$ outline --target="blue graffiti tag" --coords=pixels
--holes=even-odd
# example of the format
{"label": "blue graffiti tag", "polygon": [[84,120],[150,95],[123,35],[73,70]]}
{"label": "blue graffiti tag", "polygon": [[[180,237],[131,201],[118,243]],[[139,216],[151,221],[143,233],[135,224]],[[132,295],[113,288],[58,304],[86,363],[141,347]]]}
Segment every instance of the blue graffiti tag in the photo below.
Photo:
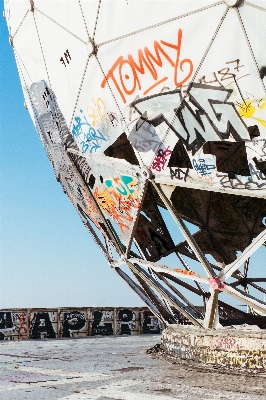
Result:
{"label": "blue graffiti tag", "polygon": [[[96,131],[93,127],[87,120],[83,114],[83,122],[80,117],[75,117],[76,124],[77,125],[73,124],[72,131],[72,136],[78,143],[81,147],[84,154],[89,150],[90,153],[95,152],[101,147],[101,141],[108,141],[104,136],[98,129]],[[83,109],[79,112],[83,113]]]}
{"label": "blue graffiti tag", "polygon": [[130,183],[134,182],[134,178],[131,176],[125,175],[121,175],[121,177],[119,178],[106,179],[105,182],[105,183],[108,188],[112,187],[123,196],[126,197],[133,194],[136,190],[136,189],[129,186]]}
{"label": "blue graffiti tag", "polygon": [[266,217],[263,217],[262,222],[263,225],[266,226]]}
{"label": "blue graffiti tag", "polygon": [[212,164],[206,164],[206,163],[205,159],[199,159],[199,164],[194,158],[193,160],[193,167],[201,176],[205,176],[209,175],[209,177],[212,173],[211,169],[212,170],[216,168],[216,166]]}

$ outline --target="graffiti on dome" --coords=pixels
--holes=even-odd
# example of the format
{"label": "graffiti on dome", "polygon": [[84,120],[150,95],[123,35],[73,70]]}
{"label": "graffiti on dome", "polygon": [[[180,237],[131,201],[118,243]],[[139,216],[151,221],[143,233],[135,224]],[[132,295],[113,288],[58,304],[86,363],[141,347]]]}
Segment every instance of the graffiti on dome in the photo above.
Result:
{"label": "graffiti on dome", "polygon": [[74,117],[75,123],[73,123],[72,131],[72,135],[78,144],[81,149],[82,153],[92,153],[96,151],[101,148],[101,144],[103,141],[107,141],[107,139],[99,129],[95,129],[88,121],[83,111],[84,110],[80,110],[80,115]]}
{"label": "graffiti on dome", "polygon": [[250,139],[248,129],[240,117],[233,103],[228,101],[233,90],[193,83],[188,90],[189,102],[183,97],[180,90],[173,91],[138,100],[131,105],[142,115],[147,112],[146,122],[151,124],[155,128],[166,122],[167,129],[171,129],[184,144],[187,150],[192,152],[192,156],[208,141],[234,140],[238,141]]}
{"label": "graffiti on dome", "polygon": [[246,66],[238,59],[227,61],[223,67],[217,70],[212,72],[206,76],[204,75],[198,79],[199,83],[204,84],[209,84],[207,85],[213,84],[218,85],[222,87],[226,86],[227,87],[232,83],[245,77],[251,74],[244,72]]}
{"label": "graffiti on dome", "polygon": [[151,167],[152,169],[157,171],[160,172],[164,169],[169,157],[172,153],[172,151],[168,146],[164,151],[161,147],[158,151],[156,157],[153,162]]}
{"label": "graffiti on dome", "polygon": [[[143,95],[146,96],[153,88],[170,79],[171,79],[176,87],[181,87],[184,83],[188,81],[192,74],[193,70],[193,64],[190,58],[182,59],[182,38],[183,34],[182,29],[179,29],[177,33],[177,39],[174,43],[169,43],[163,40],[153,42],[155,56],[146,45],[143,50],[139,48],[137,55],[133,55],[129,54],[126,59],[124,56],[119,56],[107,73],[100,86],[104,88],[108,82],[112,84],[125,104],[127,101],[127,96],[134,94],[136,90],[143,90]],[[166,62],[171,65],[173,74],[172,77],[165,76],[158,80],[158,67],[163,68]],[[147,74],[153,78],[153,84],[149,87],[143,87],[142,79],[141,78]],[[175,57],[169,55],[166,51],[170,48],[175,50]],[[187,71],[185,77],[179,78],[180,73],[185,70]]]}
{"label": "graffiti on dome", "polygon": [[108,214],[110,218],[117,222],[121,232],[129,231],[129,227],[133,220],[133,212],[139,208],[140,204],[139,191],[137,187],[138,185],[138,180],[134,177],[122,173],[119,177],[108,178],[104,180],[105,184],[105,187],[96,187],[93,193],[101,209]]}
{"label": "graffiti on dome", "polygon": [[60,58],[60,62],[66,67],[69,63],[71,59],[71,56],[68,49],[64,52],[64,55]]}

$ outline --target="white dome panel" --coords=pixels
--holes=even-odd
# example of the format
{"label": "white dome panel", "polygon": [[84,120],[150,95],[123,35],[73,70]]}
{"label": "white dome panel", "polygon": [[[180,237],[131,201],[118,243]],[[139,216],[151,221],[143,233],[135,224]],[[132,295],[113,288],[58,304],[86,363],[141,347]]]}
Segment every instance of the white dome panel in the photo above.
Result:
{"label": "white dome panel", "polygon": [[50,86],[56,96],[58,104],[65,118],[67,124],[69,125],[73,113],[79,90],[85,70],[88,57],[87,45],[56,24],[36,10],[35,14],[35,18],[44,57],[49,76]]}
{"label": "white dome panel", "polygon": [[88,40],[88,36],[86,31],[85,24],[80,6],[78,0],[72,0],[67,2],[67,9],[64,8],[61,0],[45,0],[47,1],[39,0],[34,0],[35,12],[38,10],[43,13],[50,18],[60,26],[67,30],[77,37],[85,42],[89,41]]}
{"label": "white dome panel", "polygon": [[9,0],[5,0],[4,2],[5,8],[4,14],[7,24],[10,36],[14,36],[18,30],[24,18],[29,11],[30,9],[30,1],[28,0],[18,0],[12,1],[12,7],[10,9],[10,4],[11,2]]}
{"label": "white dome panel", "polygon": [[[176,1],[162,0],[153,1],[149,0],[131,0],[127,1],[107,0],[100,1],[99,13],[96,27],[95,42],[98,44],[145,29],[147,29],[155,25],[159,25],[165,22],[182,16],[186,17],[187,14],[193,13],[197,14],[198,10],[203,9],[218,3],[216,1],[208,0],[201,2],[194,0],[178,0]],[[216,6],[211,7],[213,16],[217,14]],[[221,8],[226,9],[225,3]]]}

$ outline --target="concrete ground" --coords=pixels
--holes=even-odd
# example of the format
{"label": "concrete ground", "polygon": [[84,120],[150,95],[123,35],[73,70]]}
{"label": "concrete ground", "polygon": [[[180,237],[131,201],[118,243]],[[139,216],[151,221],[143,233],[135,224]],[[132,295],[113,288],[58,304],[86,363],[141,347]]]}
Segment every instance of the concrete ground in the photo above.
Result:
{"label": "concrete ground", "polygon": [[101,337],[92,337],[72,339],[17,341],[0,341],[0,400],[34,399],[39,400],[48,399],[77,400],[81,399],[106,400],[163,400],[178,399],[201,400],[215,399],[258,400],[266,399],[266,375],[237,375],[201,369],[195,369],[191,367],[177,364],[171,364],[145,353],[146,350],[160,341],[160,335],[141,335],[137,336]]}

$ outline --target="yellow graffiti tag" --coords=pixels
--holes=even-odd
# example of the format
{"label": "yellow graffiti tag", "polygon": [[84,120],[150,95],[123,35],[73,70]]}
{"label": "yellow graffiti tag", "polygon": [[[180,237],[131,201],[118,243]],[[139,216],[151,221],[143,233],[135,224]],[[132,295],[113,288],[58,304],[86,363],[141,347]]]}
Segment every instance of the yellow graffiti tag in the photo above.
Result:
{"label": "yellow graffiti tag", "polygon": [[99,119],[102,120],[105,118],[106,114],[106,107],[104,101],[100,98],[97,99],[93,98],[92,97],[92,102],[87,108],[87,112],[88,116],[92,119],[91,125],[94,126],[97,124],[97,120]]}
{"label": "yellow graffiti tag", "polygon": [[255,120],[264,127],[266,128],[266,120],[259,117],[261,113],[260,110],[263,110],[266,106],[266,98],[261,98],[263,99],[248,99],[240,103],[237,103],[238,107],[238,112],[241,118],[253,119]]}

